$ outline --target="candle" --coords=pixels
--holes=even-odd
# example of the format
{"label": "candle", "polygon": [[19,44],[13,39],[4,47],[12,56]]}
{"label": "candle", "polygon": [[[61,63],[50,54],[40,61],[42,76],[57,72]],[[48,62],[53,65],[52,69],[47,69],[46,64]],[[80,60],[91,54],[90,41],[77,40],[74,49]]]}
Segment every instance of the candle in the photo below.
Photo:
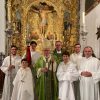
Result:
{"label": "candle", "polygon": [[11,23],[11,2],[9,2],[7,3],[8,11],[8,22]]}
{"label": "candle", "polygon": [[82,23],[83,29],[81,29],[85,32],[86,31],[85,27],[86,29],[85,22],[85,12],[83,10],[82,15]]}
{"label": "candle", "polygon": [[85,12],[83,12],[82,15],[82,21],[84,27],[85,24]]}

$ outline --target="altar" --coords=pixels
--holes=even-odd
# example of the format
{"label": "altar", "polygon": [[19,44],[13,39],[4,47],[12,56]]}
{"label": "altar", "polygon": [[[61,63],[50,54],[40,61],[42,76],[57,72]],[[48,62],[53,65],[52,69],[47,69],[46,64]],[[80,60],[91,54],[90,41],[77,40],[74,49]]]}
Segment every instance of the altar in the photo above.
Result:
{"label": "altar", "polygon": [[[31,41],[33,40],[37,42],[38,45],[37,48],[40,52],[42,49],[42,44],[44,43],[44,39],[48,39],[52,45],[52,49],[54,49],[55,41],[59,40],[63,42],[63,48],[66,49],[71,52],[73,51],[73,47],[78,41],[79,43],[79,0],[8,0],[6,4],[7,6],[7,23],[10,23],[11,27],[13,31],[12,39],[11,40],[12,44],[15,44],[20,48],[19,53],[22,54],[24,53],[26,45]],[[6,42],[9,43],[9,37]],[[10,44],[6,44],[8,45]],[[8,28],[8,25],[7,26]]]}

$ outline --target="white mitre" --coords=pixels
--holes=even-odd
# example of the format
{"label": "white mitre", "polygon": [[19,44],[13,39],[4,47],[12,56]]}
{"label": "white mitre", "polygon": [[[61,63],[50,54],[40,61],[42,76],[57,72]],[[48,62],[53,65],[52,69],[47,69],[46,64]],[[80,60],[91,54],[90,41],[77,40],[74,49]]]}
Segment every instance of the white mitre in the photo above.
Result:
{"label": "white mitre", "polygon": [[48,49],[50,49],[51,51],[52,47],[50,40],[46,39],[44,39],[42,45],[43,50]]}

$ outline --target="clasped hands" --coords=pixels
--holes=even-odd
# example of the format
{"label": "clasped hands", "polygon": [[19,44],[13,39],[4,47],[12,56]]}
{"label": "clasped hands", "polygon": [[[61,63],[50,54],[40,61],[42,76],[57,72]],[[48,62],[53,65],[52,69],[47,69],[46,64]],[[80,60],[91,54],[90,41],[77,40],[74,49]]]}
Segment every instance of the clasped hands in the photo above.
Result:
{"label": "clasped hands", "polygon": [[41,72],[48,72],[48,68],[46,67],[42,68],[41,67]]}
{"label": "clasped hands", "polygon": [[81,76],[88,77],[92,77],[92,73],[88,71],[83,71],[82,73],[81,71]]}
{"label": "clasped hands", "polygon": [[16,67],[13,65],[9,65],[8,70],[9,71],[10,71]]}

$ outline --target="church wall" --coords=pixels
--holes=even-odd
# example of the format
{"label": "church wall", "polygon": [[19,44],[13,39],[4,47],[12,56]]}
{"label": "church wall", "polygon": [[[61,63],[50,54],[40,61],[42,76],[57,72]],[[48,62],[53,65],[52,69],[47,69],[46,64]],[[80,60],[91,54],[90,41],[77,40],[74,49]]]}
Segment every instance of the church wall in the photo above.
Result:
{"label": "church wall", "polygon": [[5,52],[5,23],[6,25],[5,20],[5,0],[0,0],[0,52],[6,53]]}
{"label": "church wall", "polygon": [[90,12],[86,15],[86,25],[88,33],[87,36],[86,45],[92,46],[95,53],[98,58],[100,58],[100,37],[97,41],[97,35],[96,34],[98,25],[99,27],[100,25],[100,4],[96,7]]}

